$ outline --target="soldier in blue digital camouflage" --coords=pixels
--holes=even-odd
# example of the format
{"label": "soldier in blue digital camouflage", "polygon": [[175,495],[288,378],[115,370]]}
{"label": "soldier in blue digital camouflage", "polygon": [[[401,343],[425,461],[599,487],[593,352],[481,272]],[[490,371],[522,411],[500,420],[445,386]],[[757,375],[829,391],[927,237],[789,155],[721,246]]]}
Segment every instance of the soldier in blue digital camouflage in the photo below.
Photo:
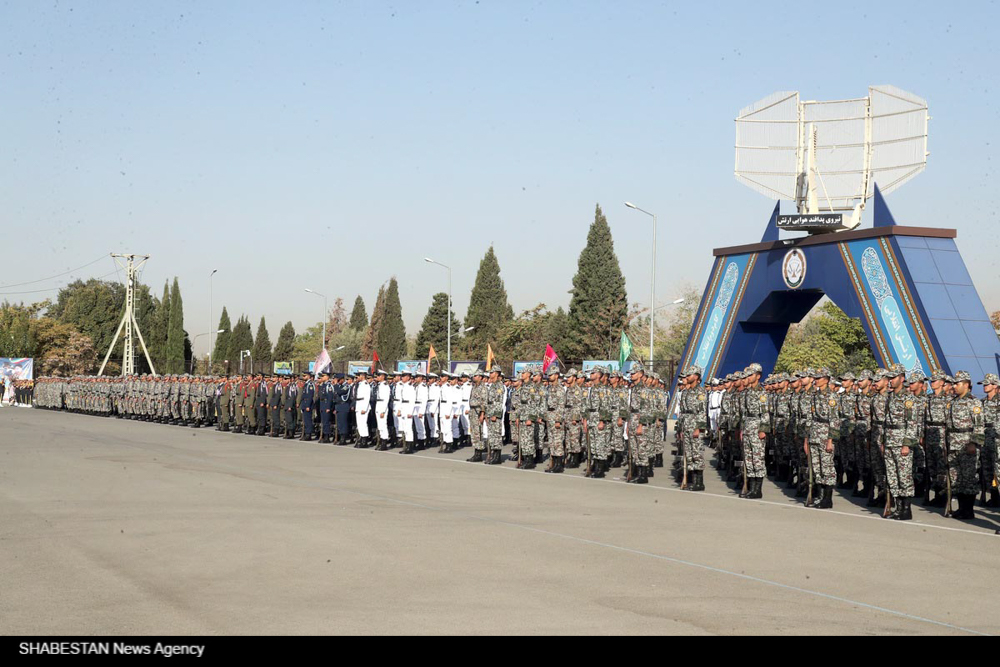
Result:
{"label": "soldier in blue digital camouflage", "polygon": [[958,371],[954,377],[954,397],[948,409],[946,419],[946,446],[948,473],[951,496],[957,498],[959,509],[952,514],[953,518],[964,520],[974,520],[974,504],[978,486],[978,476],[979,452],[985,438],[985,419],[983,413],[982,402],[971,394],[971,377],[967,371]]}

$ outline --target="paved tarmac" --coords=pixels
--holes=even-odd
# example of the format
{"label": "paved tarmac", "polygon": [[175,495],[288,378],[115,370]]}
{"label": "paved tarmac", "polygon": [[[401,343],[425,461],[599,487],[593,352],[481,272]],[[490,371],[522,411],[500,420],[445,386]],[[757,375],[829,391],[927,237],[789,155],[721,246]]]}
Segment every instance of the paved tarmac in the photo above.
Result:
{"label": "paved tarmac", "polygon": [[974,524],[942,518],[939,511],[914,507],[915,522],[886,521],[837,493],[834,512],[808,509],[767,481],[763,501],[741,500],[709,469],[705,494],[680,491],[662,468],[645,487],[583,478],[579,470],[560,475],[467,463],[468,448],[448,456],[426,451],[414,456],[186,428],[19,408],[0,408],[0,632],[4,634],[584,634],[997,634],[1000,592],[997,575],[1000,513],[978,508]]}

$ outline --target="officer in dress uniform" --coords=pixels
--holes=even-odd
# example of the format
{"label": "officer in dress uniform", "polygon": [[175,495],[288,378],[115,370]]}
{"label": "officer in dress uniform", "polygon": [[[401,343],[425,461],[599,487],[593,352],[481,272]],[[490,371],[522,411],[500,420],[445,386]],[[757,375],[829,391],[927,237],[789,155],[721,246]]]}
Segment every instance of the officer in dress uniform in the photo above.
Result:
{"label": "officer in dress uniform", "polygon": [[313,437],[314,427],[314,405],[316,394],[316,390],[314,381],[309,373],[302,373],[302,390],[299,398],[302,417],[303,430],[300,440],[307,442],[311,441]]}
{"label": "officer in dress uniform", "polygon": [[351,395],[351,386],[343,374],[336,374],[334,381],[334,413],[336,418],[337,432],[337,445],[343,445],[348,444],[350,432],[350,414],[353,407],[353,399]]}
{"label": "officer in dress uniform", "polygon": [[330,376],[328,372],[323,372],[319,374],[319,383],[317,388],[318,398],[318,408],[321,425],[320,442],[327,445],[331,442],[332,420],[334,417],[335,393],[334,387],[330,381]]}

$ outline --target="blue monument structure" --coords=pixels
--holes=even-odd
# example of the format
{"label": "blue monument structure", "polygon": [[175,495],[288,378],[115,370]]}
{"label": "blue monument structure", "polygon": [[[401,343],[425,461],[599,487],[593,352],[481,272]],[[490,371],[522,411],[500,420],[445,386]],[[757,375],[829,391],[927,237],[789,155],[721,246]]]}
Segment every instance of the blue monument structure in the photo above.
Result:
{"label": "blue monument structure", "polygon": [[[808,145],[799,146],[797,164],[788,166],[782,176],[793,176],[789,189],[799,205],[799,215],[780,215],[780,200],[759,243],[714,249],[714,263],[679,368],[697,364],[706,379],[741,370],[753,361],[760,364],[766,374],[772,371],[791,323],[799,323],[824,296],[862,323],[877,362],[884,367],[899,362],[909,371],[919,369],[927,374],[940,369],[950,374],[964,369],[977,379],[988,373],[1000,373],[1000,342],[960,253],[955,230],[898,225],[872,179],[873,228],[859,229],[860,212],[869,196],[855,196],[853,206],[835,203],[837,194],[826,199],[830,206],[823,209],[810,181],[823,182],[819,153],[825,148],[821,130],[798,131]],[[757,165],[740,161],[740,145],[753,146],[737,131],[737,178],[751,181]],[[868,193],[867,181],[877,170],[869,155],[854,176],[861,179],[860,193]],[[867,121],[864,144],[881,142],[871,128],[880,116],[869,107],[863,115]],[[810,235],[781,239],[780,230],[806,230]],[[774,195],[780,195],[782,178],[763,185]],[[886,163],[888,171],[911,157],[901,155]],[[782,170],[780,164],[758,171],[771,177]],[[805,115],[796,95],[796,114],[801,127]],[[885,142],[906,143],[898,132]],[[900,111],[889,109],[883,114],[893,119]],[[923,168],[909,164],[910,176]],[[749,108],[754,115],[766,103]],[[868,103],[875,101],[875,88]]]}

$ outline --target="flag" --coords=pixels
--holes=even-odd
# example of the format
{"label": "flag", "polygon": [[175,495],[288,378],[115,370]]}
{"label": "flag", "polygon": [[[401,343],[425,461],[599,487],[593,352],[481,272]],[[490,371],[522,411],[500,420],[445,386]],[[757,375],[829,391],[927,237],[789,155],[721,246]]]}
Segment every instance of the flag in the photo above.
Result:
{"label": "flag", "polygon": [[332,366],[332,361],[326,348],[324,348],[320,354],[319,354],[314,363],[314,377],[317,377],[320,373],[325,371]]}
{"label": "flag", "polygon": [[489,371],[491,370],[492,366],[496,362],[495,357],[490,344],[488,344],[488,349],[486,361],[486,370]]}
{"label": "flag", "polygon": [[630,340],[623,330],[621,337],[619,357],[619,368],[624,370],[626,362],[629,358],[633,350],[633,346]]}
{"label": "flag", "polygon": [[558,360],[558,356],[554,350],[551,346],[547,344],[545,353],[543,359],[543,373],[547,372],[550,365],[554,362]]}
{"label": "flag", "polygon": [[430,371],[430,364],[431,360],[437,357],[436,352],[432,345],[430,345],[428,358],[427,363],[427,370]]}
{"label": "flag", "polygon": [[376,366],[380,361],[378,354],[377,356],[377,351],[373,351],[373,356],[372,363],[370,371],[373,373],[376,371]]}

